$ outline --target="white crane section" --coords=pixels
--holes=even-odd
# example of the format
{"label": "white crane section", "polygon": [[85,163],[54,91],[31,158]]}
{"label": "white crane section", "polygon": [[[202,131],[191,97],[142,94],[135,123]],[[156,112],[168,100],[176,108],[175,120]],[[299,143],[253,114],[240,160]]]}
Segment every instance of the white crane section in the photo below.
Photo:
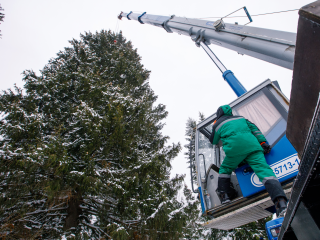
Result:
{"label": "white crane section", "polygon": [[122,13],[119,15],[119,19],[125,17],[130,20],[136,20],[143,24],[148,24],[163,28],[170,33],[175,32],[182,35],[189,36],[194,40],[199,47],[201,42],[205,42],[207,44],[213,44],[230,49],[239,53],[246,55],[289,69],[293,69],[294,56],[296,41],[296,33],[287,32],[267,29],[234,24],[224,23],[223,20],[211,21],[172,16],[170,17],[158,15],[131,13]]}

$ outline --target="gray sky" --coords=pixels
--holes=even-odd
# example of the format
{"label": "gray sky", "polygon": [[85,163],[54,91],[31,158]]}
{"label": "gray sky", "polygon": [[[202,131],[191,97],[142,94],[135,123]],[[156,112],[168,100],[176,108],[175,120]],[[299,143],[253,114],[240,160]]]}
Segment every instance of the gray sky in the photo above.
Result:
{"label": "gray sky", "polygon": [[[102,0],[0,0],[0,4],[5,10],[5,18],[0,27],[3,36],[0,40],[0,90],[12,88],[15,83],[21,88],[23,85],[21,73],[26,69],[32,69],[37,72],[60,50],[69,45],[68,40],[74,38],[79,39],[79,34],[88,31],[94,32],[103,29],[110,29],[114,32],[118,20],[117,16],[121,11],[128,12],[133,11],[168,16],[174,14],[181,17],[195,18],[224,16],[246,5],[250,15],[287,10],[297,9],[311,2],[306,0],[270,0],[266,1],[248,0],[243,1],[235,0],[214,1],[168,0],[154,1],[148,0],[124,0],[120,1]],[[220,105],[228,104],[237,97],[223,79],[220,72],[202,49],[196,47],[189,37],[179,35],[174,33],[168,34],[164,29],[124,19],[119,22],[119,28],[127,39],[131,41],[142,57],[142,61],[146,68],[151,71],[150,84],[152,88],[159,97],[158,102],[166,105],[169,113],[163,133],[171,137],[170,141],[185,144],[185,124],[188,117],[197,118],[199,111],[208,116],[215,112]],[[211,45],[211,48],[228,69],[232,70],[248,91],[266,79],[277,80],[284,94],[289,98],[291,89],[292,71],[248,56],[242,56],[230,50]],[[291,32],[297,32],[298,11],[293,12],[253,17],[253,22],[249,26],[259,27]],[[183,154],[184,150],[173,162],[173,173],[187,173],[186,182],[189,186],[189,171]],[[244,18],[233,19],[225,19],[225,22],[244,24],[248,20]],[[239,12],[234,15],[244,15],[244,12]]]}

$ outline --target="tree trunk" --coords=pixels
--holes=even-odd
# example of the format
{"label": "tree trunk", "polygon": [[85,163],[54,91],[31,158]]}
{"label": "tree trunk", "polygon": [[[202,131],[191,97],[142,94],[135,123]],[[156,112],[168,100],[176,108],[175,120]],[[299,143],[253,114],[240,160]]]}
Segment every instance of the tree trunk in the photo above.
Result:
{"label": "tree trunk", "polygon": [[63,230],[67,230],[71,228],[76,228],[79,222],[79,216],[82,212],[82,208],[81,210],[80,205],[82,202],[82,198],[80,197],[74,197],[76,198],[72,198],[69,202],[69,205],[67,209],[67,214],[68,214],[65,220],[65,222]]}

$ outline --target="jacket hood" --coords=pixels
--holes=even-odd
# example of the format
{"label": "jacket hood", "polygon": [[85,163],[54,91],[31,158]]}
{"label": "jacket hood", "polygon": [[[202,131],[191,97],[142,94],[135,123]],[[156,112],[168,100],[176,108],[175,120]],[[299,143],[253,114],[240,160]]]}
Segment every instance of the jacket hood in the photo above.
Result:
{"label": "jacket hood", "polygon": [[221,116],[225,115],[229,116],[233,116],[231,107],[228,105],[224,105],[220,107],[219,107],[217,111],[217,118],[218,120]]}

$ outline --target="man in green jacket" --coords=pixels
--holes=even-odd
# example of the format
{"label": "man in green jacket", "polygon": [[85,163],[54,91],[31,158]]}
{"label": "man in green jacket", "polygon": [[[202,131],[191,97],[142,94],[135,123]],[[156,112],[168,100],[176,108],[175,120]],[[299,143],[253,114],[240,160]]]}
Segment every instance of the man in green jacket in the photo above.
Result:
{"label": "man in green jacket", "polygon": [[225,105],[218,108],[217,113],[217,117],[213,127],[211,135],[209,139],[212,144],[216,145],[220,140],[222,141],[223,149],[226,155],[220,167],[217,192],[222,204],[229,202],[230,200],[229,196],[232,194],[230,186],[230,179],[232,171],[234,171],[240,163],[244,161],[249,164],[260,180],[264,185],[276,207],[278,217],[285,214],[287,203],[287,198],[278,180],[273,171],[267,163],[264,157],[265,154],[270,152],[271,148],[267,143],[266,139],[257,126],[248,120],[241,116],[233,116],[231,107],[229,105]]}

